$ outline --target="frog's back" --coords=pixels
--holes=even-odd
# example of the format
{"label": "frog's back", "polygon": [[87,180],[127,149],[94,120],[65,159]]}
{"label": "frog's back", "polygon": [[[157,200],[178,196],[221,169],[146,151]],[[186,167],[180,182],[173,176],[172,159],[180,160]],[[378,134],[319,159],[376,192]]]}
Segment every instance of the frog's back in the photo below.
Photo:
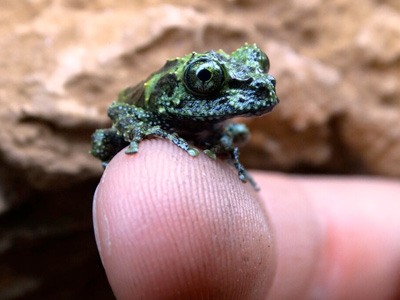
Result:
{"label": "frog's back", "polygon": [[[125,89],[118,94],[117,102],[125,103],[139,107],[145,108],[149,104],[151,92],[160,80],[164,78],[166,73],[176,66],[178,62],[178,59],[169,59],[166,63],[161,69],[156,72],[152,73],[147,79],[140,82],[136,85]],[[146,101],[146,93],[148,94]]]}
{"label": "frog's back", "polygon": [[143,107],[144,105],[144,98],[145,100],[144,91],[144,85],[145,81],[141,81],[136,85],[132,87],[129,87],[123,90],[118,94],[118,98],[117,101],[120,102],[125,103],[136,106],[137,107]]}

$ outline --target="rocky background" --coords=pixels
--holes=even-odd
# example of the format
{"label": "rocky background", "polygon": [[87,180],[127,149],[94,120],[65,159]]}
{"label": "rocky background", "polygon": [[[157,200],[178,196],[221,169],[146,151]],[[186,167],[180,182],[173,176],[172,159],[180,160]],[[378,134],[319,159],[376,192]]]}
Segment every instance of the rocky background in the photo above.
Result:
{"label": "rocky background", "polygon": [[277,91],[281,102],[273,113],[266,117],[245,121],[251,128],[253,139],[243,151],[242,160],[246,166],[291,172],[349,174],[369,174],[400,177],[400,2],[396,0],[335,0],[331,1],[313,0],[213,0],[168,1],[154,0],[92,0],[2,0],[0,16],[0,299],[113,299],[97,254],[91,226],[91,205],[92,195],[102,171],[99,161],[89,156],[90,136],[94,129],[109,126],[105,111],[120,90],[139,81],[163,65],[167,58],[179,56],[195,51],[218,50],[233,51],[245,42],[255,43],[268,54],[272,65],[270,73],[277,78]]}

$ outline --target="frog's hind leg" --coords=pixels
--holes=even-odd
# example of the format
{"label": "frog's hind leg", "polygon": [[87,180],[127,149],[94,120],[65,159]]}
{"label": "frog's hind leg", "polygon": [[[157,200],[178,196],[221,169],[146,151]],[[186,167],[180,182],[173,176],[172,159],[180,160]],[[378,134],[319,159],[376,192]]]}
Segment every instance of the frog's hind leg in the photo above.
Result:
{"label": "frog's hind leg", "polygon": [[100,129],[96,130],[92,136],[92,148],[90,152],[93,156],[101,160],[104,167],[106,167],[109,161],[121,150],[129,144],[129,143],[124,140],[122,136],[118,134],[117,130],[113,128],[107,129]]}
{"label": "frog's hind leg", "polygon": [[249,182],[256,191],[260,190],[257,184],[252,177],[239,161],[239,151],[237,147],[234,147],[230,152],[231,158],[233,161],[234,165],[238,171],[238,175],[241,181],[245,182]]}

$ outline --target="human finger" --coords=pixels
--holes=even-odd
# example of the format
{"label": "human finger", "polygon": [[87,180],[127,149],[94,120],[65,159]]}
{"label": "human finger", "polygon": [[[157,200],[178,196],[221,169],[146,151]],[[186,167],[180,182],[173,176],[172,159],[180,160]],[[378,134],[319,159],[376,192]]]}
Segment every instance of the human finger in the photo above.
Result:
{"label": "human finger", "polygon": [[[385,299],[399,299],[400,293],[400,185],[399,181],[368,178],[278,176],[274,174],[257,173],[255,177],[261,187],[260,195],[268,211],[277,236],[278,265],[275,280],[269,294],[268,299]],[[267,186],[275,187],[267,190]]]}
{"label": "human finger", "polygon": [[145,141],[140,144],[140,151],[134,155],[118,154],[110,163],[106,169],[97,190],[94,203],[94,220],[97,244],[108,279],[117,299],[263,299],[272,283],[276,264],[274,248],[274,238],[269,221],[260,203],[249,185],[241,183],[232,168],[219,160],[214,161],[204,155],[194,158],[175,146],[162,140],[155,139]]}

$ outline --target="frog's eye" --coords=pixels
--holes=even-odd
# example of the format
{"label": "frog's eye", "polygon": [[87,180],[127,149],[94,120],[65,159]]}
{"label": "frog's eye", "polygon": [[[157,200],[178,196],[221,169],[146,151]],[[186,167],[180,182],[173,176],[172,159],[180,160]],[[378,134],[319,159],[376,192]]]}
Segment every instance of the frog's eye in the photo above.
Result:
{"label": "frog's eye", "polygon": [[265,58],[261,60],[260,61],[261,66],[264,72],[267,73],[268,73],[268,72],[270,68],[270,63],[268,58],[265,54]]}
{"label": "frog's eye", "polygon": [[225,80],[225,71],[223,67],[217,62],[209,58],[203,57],[189,63],[186,67],[184,73],[184,83],[188,90],[196,94],[200,94],[205,95],[213,93],[219,90]]}

